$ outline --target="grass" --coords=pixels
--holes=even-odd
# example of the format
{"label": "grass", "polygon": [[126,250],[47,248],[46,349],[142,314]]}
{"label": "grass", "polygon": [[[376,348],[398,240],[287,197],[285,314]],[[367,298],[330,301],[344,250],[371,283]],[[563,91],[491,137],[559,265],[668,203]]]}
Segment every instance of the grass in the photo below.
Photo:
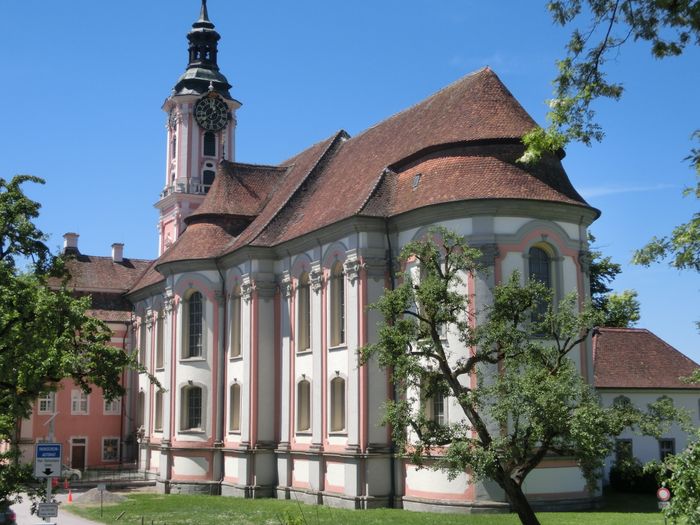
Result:
{"label": "grass", "polygon": [[[516,525],[520,522],[514,514],[477,515],[419,513],[393,509],[380,509],[364,511],[341,510],[322,506],[310,506],[291,501],[268,499],[255,500],[210,496],[194,496],[136,493],[129,494],[126,502],[104,507],[104,517],[100,518],[100,507],[69,506],[69,510],[79,515],[101,523],[120,525],[140,525],[142,521],[146,525],[229,525],[233,524],[250,525],[434,525],[437,521],[441,525]],[[657,507],[654,495],[606,494],[606,506],[603,510],[588,512],[547,512],[537,513],[542,525],[613,525],[628,524],[641,525],[652,524],[659,525],[665,523]]]}

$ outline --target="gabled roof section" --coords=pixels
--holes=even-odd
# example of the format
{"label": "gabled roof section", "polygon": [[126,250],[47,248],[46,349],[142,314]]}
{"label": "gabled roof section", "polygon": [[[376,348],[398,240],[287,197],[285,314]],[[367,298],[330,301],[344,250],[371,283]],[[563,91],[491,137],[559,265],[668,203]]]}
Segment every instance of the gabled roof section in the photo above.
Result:
{"label": "gabled roof section", "polygon": [[700,390],[700,384],[685,384],[678,378],[689,376],[699,365],[651,332],[645,329],[609,328],[599,328],[593,336],[594,378],[595,388],[666,389],[687,389]]}
{"label": "gabled roof section", "polygon": [[283,177],[288,168],[282,167],[235,163],[222,161],[218,167],[216,176],[207,196],[199,208],[191,215],[185,219],[185,223],[201,222],[204,218],[223,217],[248,217],[253,218],[259,214],[275,188]]}

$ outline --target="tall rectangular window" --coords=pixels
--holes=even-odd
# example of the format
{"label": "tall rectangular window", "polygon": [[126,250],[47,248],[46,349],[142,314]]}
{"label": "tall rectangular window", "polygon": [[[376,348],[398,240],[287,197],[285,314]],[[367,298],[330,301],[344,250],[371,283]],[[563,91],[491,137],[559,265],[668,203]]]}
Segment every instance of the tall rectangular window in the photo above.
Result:
{"label": "tall rectangular window", "polygon": [[154,427],[154,431],[162,431],[163,427],[163,391],[157,390],[155,396],[155,404]]}
{"label": "tall rectangular window", "polygon": [[188,341],[188,344],[186,357],[201,357],[203,346],[203,300],[200,292],[192,293],[187,302]]}
{"label": "tall rectangular window", "polygon": [[336,377],[331,382],[331,431],[337,432],[345,430],[345,380],[340,377]]}
{"label": "tall rectangular window", "polygon": [[165,320],[163,311],[159,311],[157,316],[156,323],[156,364],[155,362],[156,369],[162,369],[164,366],[164,326]]}
{"label": "tall rectangular window", "polygon": [[240,289],[237,288],[231,299],[231,357],[238,357],[241,353],[241,302]]}
{"label": "tall rectangular window", "polygon": [[298,383],[297,392],[297,431],[303,431],[301,432],[309,431],[311,427],[311,413],[310,382],[306,380],[303,380]]}
{"label": "tall rectangular window", "polygon": [[145,320],[145,316],[141,321],[139,332],[139,364],[147,368],[146,358],[147,352],[146,340],[147,342],[147,328]]}
{"label": "tall rectangular window", "polygon": [[305,351],[310,349],[310,323],[311,319],[310,310],[310,291],[309,278],[307,272],[300,277],[298,284],[296,312],[297,316],[297,351]]}
{"label": "tall rectangular window", "polygon": [[229,413],[229,430],[232,432],[240,431],[240,406],[241,402],[240,395],[240,384],[235,383],[230,386]]}
{"label": "tall rectangular window", "polygon": [[202,430],[203,403],[202,388],[195,386],[184,387],[182,394],[181,428],[181,430]]}
{"label": "tall rectangular window", "polygon": [[88,394],[80,390],[72,390],[71,395],[71,415],[88,415]]}
{"label": "tall rectangular window", "polygon": [[342,264],[338,262],[334,266],[331,273],[331,346],[337,346],[345,343],[345,283]]}

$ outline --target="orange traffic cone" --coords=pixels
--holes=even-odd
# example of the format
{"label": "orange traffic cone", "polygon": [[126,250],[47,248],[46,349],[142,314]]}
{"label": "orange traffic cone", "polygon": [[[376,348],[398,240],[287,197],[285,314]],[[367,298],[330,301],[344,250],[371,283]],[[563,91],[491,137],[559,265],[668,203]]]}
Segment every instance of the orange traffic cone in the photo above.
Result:
{"label": "orange traffic cone", "polygon": [[69,489],[69,491],[67,501],[68,503],[72,503],[73,501],[72,492],[73,491]]}

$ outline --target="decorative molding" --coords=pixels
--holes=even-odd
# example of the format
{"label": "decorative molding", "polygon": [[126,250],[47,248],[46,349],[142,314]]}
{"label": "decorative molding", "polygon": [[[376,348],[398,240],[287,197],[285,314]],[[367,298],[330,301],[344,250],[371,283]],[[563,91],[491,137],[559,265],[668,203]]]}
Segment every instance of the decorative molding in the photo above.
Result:
{"label": "decorative molding", "polygon": [[247,304],[251,301],[253,293],[256,289],[256,283],[249,281],[245,281],[240,285],[241,291],[241,296]]}
{"label": "decorative molding", "polygon": [[343,271],[352,286],[359,277],[359,273],[362,268],[364,268],[364,263],[357,259],[346,259],[343,264]]}
{"label": "decorative molding", "polygon": [[320,291],[323,285],[323,272],[319,269],[312,269],[309,273],[309,282],[312,290],[316,293]]}
{"label": "decorative molding", "polygon": [[171,314],[174,308],[174,301],[173,296],[168,294],[164,294],[163,297],[163,310],[165,314]]}
{"label": "decorative molding", "polygon": [[288,276],[284,276],[279,283],[279,287],[281,295],[287,300],[291,295],[292,289],[292,285],[291,280]]}
{"label": "decorative molding", "polygon": [[147,310],[145,316],[145,323],[148,330],[151,330],[154,324],[153,310]]}

